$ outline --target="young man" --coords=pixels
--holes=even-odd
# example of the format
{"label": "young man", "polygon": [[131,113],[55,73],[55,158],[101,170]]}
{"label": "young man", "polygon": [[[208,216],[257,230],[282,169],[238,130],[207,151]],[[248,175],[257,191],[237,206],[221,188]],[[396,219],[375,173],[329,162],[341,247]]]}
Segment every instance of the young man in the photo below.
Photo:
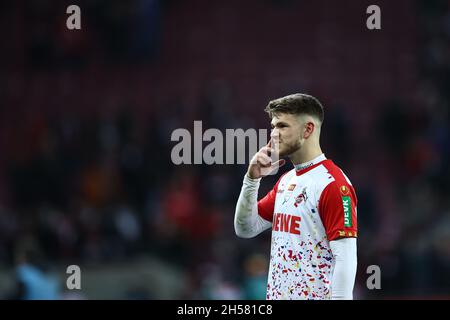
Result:
{"label": "young man", "polygon": [[[272,131],[270,143],[255,154],[244,177],[243,186],[237,203],[234,222],[235,232],[239,237],[252,238],[268,228],[272,229],[271,251],[267,290],[267,299],[352,299],[357,263],[356,239],[357,235],[357,200],[354,188],[346,175],[330,160],[325,157],[319,144],[321,127],[324,117],[323,107],[317,99],[305,94],[294,94],[271,101],[266,109],[271,118]],[[261,178],[272,173],[286,163],[284,159],[273,162],[271,158],[274,154],[280,157],[288,156],[295,168],[282,175],[271,191],[261,200],[257,200],[258,189]]]}

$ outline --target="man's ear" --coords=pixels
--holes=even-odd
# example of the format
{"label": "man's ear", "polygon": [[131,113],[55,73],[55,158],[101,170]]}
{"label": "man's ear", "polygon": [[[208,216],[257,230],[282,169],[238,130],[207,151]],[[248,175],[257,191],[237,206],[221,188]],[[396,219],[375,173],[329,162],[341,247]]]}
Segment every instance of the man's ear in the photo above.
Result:
{"label": "man's ear", "polygon": [[310,121],[307,121],[305,124],[305,128],[303,136],[306,139],[310,137],[314,132],[315,128],[315,126],[314,122]]}

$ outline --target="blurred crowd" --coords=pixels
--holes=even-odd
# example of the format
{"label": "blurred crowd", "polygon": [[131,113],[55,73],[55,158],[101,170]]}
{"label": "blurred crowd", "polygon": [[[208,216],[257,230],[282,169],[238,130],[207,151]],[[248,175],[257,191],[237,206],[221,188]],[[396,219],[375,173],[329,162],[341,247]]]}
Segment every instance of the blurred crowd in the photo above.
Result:
{"label": "blurred crowd", "polygon": [[[240,96],[240,92],[232,78],[221,77],[212,71],[199,81],[178,82],[179,62],[168,60],[166,52],[182,54],[166,35],[179,22],[173,12],[187,7],[184,1],[137,0],[133,1],[81,1],[82,13],[86,18],[83,32],[67,34],[63,16],[55,14],[66,4],[55,5],[49,1],[1,3],[0,19],[11,26],[13,38],[11,49],[2,53],[9,62],[0,76],[0,263],[7,267],[24,265],[19,255],[30,242],[47,265],[63,264],[100,265],[126,261],[142,255],[151,255],[182,270],[187,277],[185,289],[172,298],[201,299],[264,299],[270,244],[269,232],[251,240],[238,239],[234,234],[233,223],[234,210],[246,165],[174,165],[171,160],[171,132],[178,128],[193,129],[193,120],[202,120],[204,129],[269,128],[269,120],[263,111],[268,99],[282,95],[277,84],[248,107]],[[378,98],[371,112],[351,100],[361,94],[349,89],[344,98],[334,101],[325,88],[310,92],[324,102],[326,108],[322,144],[325,154],[345,170],[355,186],[359,202],[359,263],[355,298],[374,298],[429,296],[448,296],[450,287],[450,165],[450,2],[442,0],[415,1],[408,13],[415,17],[416,29],[410,31],[417,44],[414,52],[417,74],[408,97],[392,92]],[[382,291],[369,291],[365,288],[367,265],[380,265],[382,273]],[[281,11],[279,18],[289,14],[293,1],[266,1],[260,12]],[[220,6],[198,0],[191,11],[220,12]],[[272,187],[277,177],[264,178],[260,191],[261,196]],[[307,91],[316,87],[291,85],[284,90]],[[258,86],[249,86],[248,101],[259,95]],[[249,65],[235,61],[234,69],[252,69]],[[279,74],[267,74],[268,78],[289,82]],[[281,68],[298,68],[289,59]],[[158,298],[158,292],[152,292],[142,297]],[[239,3],[231,1],[226,8],[230,10]],[[257,47],[261,37],[248,45]],[[171,95],[165,96],[170,85],[174,88]],[[200,64],[215,64],[213,58]],[[322,73],[314,75],[320,83]],[[216,45],[225,47],[225,39]],[[184,91],[175,89],[184,85]]]}

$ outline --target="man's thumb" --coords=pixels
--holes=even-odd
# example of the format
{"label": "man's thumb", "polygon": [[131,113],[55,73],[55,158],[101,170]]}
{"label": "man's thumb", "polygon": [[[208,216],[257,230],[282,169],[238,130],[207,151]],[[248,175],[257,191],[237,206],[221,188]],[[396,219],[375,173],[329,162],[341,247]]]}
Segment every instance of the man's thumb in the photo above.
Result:
{"label": "man's thumb", "polygon": [[279,168],[283,166],[286,162],[286,161],[287,160],[281,159],[275,162],[271,165],[271,170],[272,170],[269,174],[269,175],[273,175],[277,173],[278,173]]}
{"label": "man's thumb", "polygon": [[281,159],[279,160],[273,164],[273,166],[277,166],[279,168],[285,165],[286,164],[286,160],[285,159]]}

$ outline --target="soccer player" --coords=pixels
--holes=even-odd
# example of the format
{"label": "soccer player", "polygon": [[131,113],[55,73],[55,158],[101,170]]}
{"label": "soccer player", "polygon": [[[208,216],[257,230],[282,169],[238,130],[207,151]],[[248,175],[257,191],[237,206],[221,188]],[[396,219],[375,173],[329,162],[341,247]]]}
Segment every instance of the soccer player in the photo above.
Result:
{"label": "soccer player", "polygon": [[[236,208],[234,224],[236,234],[243,238],[251,238],[270,228],[272,232],[270,260],[266,298],[270,300],[275,299],[352,299],[357,265],[357,200],[355,191],[350,181],[340,168],[324,155],[320,146],[320,135],[324,114],[322,105],[316,98],[305,94],[294,94],[271,101],[265,109],[269,114],[272,126],[271,139],[267,145],[259,150],[252,159],[245,177]],[[272,173],[285,164],[285,155],[293,162],[294,168],[281,176],[273,188],[265,197],[258,201],[258,190],[261,178]],[[272,161],[273,155],[278,155],[281,160]]]}

